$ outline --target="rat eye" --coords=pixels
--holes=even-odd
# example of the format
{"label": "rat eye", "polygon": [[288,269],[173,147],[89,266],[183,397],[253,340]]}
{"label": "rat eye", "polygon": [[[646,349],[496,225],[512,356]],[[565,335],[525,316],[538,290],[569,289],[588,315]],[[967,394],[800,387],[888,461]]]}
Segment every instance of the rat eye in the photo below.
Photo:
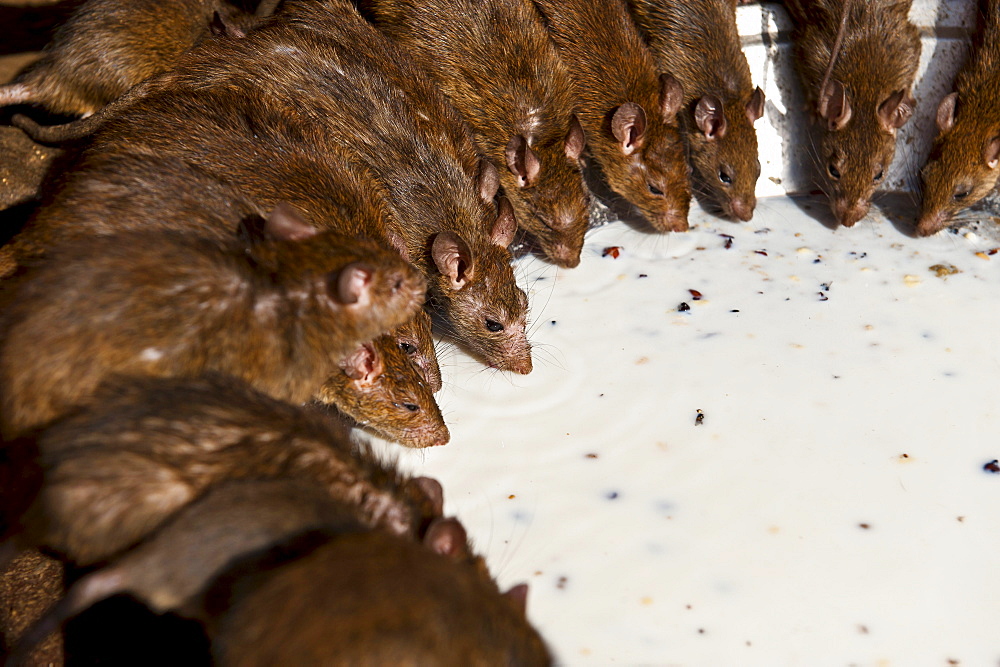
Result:
{"label": "rat eye", "polygon": [[839,171],[836,166],[831,162],[828,166],[828,172],[831,177],[836,180],[840,179],[841,175]]}
{"label": "rat eye", "polygon": [[730,185],[733,183],[733,179],[728,170],[724,169],[720,169],[718,176],[719,179],[723,184]]}
{"label": "rat eye", "polygon": [[404,403],[400,404],[398,403],[394,403],[394,406],[398,408],[400,407],[404,408],[410,412],[415,412],[419,411],[419,406],[411,403]]}
{"label": "rat eye", "polygon": [[964,190],[953,193],[953,199],[957,201],[962,200],[966,198],[971,194],[970,190]]}
{"label": "rat eye", "polygon": [[654,185],[650,183],[648,187],[650,193],[656,196],[663,196],[664,192]]}
{"label": "rat eye", "polygon": [[881,181],[883,179],[884,175],[884,169],[881,169],[875,177],[873,182],[877,183]]}
{"label": "rat eye", "polygon": [[485,320],[486,327],[489,331],[494,332],[499,332],[505,330],[502,324],[498,322],[488,319]]}
{"label": "rat eye", "polygon": [[414,355],[417,351],[417,347],[410,343],[405,341],[399,341],[399,347],[404,353],[408,355]]}

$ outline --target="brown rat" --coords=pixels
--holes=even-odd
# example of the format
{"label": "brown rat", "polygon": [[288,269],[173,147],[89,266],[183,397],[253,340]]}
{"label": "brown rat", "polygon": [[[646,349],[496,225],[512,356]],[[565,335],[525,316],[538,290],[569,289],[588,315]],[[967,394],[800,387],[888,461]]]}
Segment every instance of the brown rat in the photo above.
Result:
{"label": "brown rat", "polygon": [[[304,85],[314,88],[317,96],[305,104],[315,112],[322,107],[323,126],[332,132],[331,140],[347,145],[376,175],[390,193],[390,201],[403,230],[410,258],[428,277],[428,300],[443,314],[451,334],[471,352],[498,368],[526,374],[531,370],[530,345],[526,338],[527,297],[515,282],[508,249],[517,225],[510,204],[501,198],[498,208],[492,204],[500,182],[495,167],[478,153],[466,124],[422,71],[398,55],[396,47],[358,14],[349,0],[338,0],[325,3],[285,2],[281,23],[274,23],[229,46],[247,49],[268,43],[270,61],[281,59],[282,85],[292,86],[299,82],[295,97]],[[227,80],[246,79],[246,72],[234,72]]]}
{"label": "brown rat", "polygon": [[622,0],[595,2],[588,0],[535,0],[572,77],[579,107],[579,118],[586,132],[590,152],[600,166],[610,187],[636,207],[654,228],[660,231],[686,231],[691,194],[684,146],[678,129],[677,114],[681,107],[683,91],[676,78],[666,73],[660,74]]}
{"label": "brown rat", "polygon": [[867,215],[873,194],[882,182],[895,153],[896,132],[912,115],[915,103],[910,93],[919,59],[921,47],[918,30],[908,19],[911,0],[788,0],[786,4],[796,25],[793,35],[796,65],[820,136],[817,152],[821,161],[823,188],[829,196],[833,213],[840,224],[850,227]]}
{"label": "brown rat", "polygon": [[58,114],[88,116],[144,79],[169,68],[183,52],[213,32],[241,37],[258,20],[225,0],[87,0],[56,32],[40,59],[11,84],[0,88],[0,106],[32,103]]}
{"label": "brown rat", "polygon": [[669,72],[677,78],[685,92],[680,116],[682,131],[687,143],[693,169],[694,189],[702,192],[721,208],[726,217],[746,221],[751,219],[756,202],[755,186],[761,171],[754,122],[762,116],[764,109],[764,93],[759,87],[754,88],[746,59],[743,53],[735,18],[736,0],[705,0],[693,3],[682,0],[629,0],[630,8],[654,55],[661,71]]}
{"label": "brown rat", "polygon": [[67,620],[99,601],[117,594],[128,593],[157,613],[193,611],[192,603],[212,579],[241,557],[267,548],[312,530],[362,530],[349,507],[332,501],[325,489],[300,479],[223,481],[210,488],[199,498],[180,510],[148,540],[130,550],[107,566],[85,575],[71,586],[65,596],[20,637],[6,664],[13,665],[24,664],[30,650]]}
{"label": "brown rat", "polygon": [[355,516],[364,524],[419,539],[441,513],[443,501],[440,484],[428,478],[407,479],[360,444],[352,444],[341,427],[317,412],[271,399],[234,378],[212,375],[194,379],[158,378],[122,378],[109,381],[97,391],[91,402],[42,431],[36,440],[44,479],[33,501],[9,535],[18,549],[41,546],[81,566],[101,562],[149,535],[158,526],[213,485],[225,480],[273,478],[301,478],[323,486],[330,498],[352,505]]}
{"label": "brown rat", "polygon": [[919,236],[927,236],[942,230],[957,212],[979,201],[995,188],[1000,172],[1000,106],[995,97],[1000,87],[1000,69],[996,66],[1000,59],[1000,4],[995,0],[979,0],[979,30],[970,55],[955,81],[954,91],[941,100],[937,109],[936,120],[938,134],[927,162],[922,169],[923,193],[922,209],[916,231]]}
{"label": "brown rat", "polygon": [[367,0],[360,5],[380,29],[404,47],[430,75],[470,124],[481,147],[500,170],[500,181],[521,226],[535,238],[548,258],[562,267],[577,266],[588,221],[589,197],[581,176],[580,157],[586,142],[584,132],[574,114],[575,101],[568,72],[530,0],[434,0],[426,3],[409,0]]}
{"label": "brown rat", "polygon": [[413,381],[414,369],[411,360],[401,348],[394,335],[383,335],[360,346],[340,362],[341,372],[333,374],[316,393],[317,401],[332,405],[359,425],[381,437],[397,442],[408,447],[427,447],[447,444],[450,435],[428,384]]}
{"label": "brown rat", "polygon": [[[179,100],[169,93],[145,99],[146,93],[132,98],[126,114],[97,136],[62,181],[49,203],[5,252],[21,261],[44,252],[45,248],[70,237],[113,232],[126,225],[147,225],[150,218],[177,230],[196,229],[185,217],[201,218],[219,210],[213,230],[206,230],[203,221],[199,233],[229,233],[232,221],[257,210],[269,210],[282,201],[293,203],[307,221],[320,229],[330,229],[349,236],[361,235],[406,255],[401,232],[386,203],[386,193],[375,185],[363,166],[349,161],[346,151],[335,145],[314,146],[309,136],[308,121],[289,118],[266,99],[222,91]],[[423,316],[399,339],[435,392],[442,382],[427,318]],[[149,91],[157,90],[157,78],[142,86]],[[176,211],[185,215],[161,216],[160,211]]]}
{"label": "brown rat", "polygon": [[257,242],[219,241],[167,230],[135,231],[72,241],[49,253],[47,260],[10,286],[4,313],[4,338],[0,352],[3,432],[7,438],[52,419],[93,392],[104,377],[114,374],[189,376],[212,370],[234,374],[273,396],[299,403],[309,399],[343,357],[360,343],[410,318],[423,300],[424,279],[396,255],[373,244],[318,231],[281,206],[269,215],[264,227],[265,238]]}
{"label": "brown rat", "polygon": [[219,665],[332,664],[501,665],[547,665],[553,662],[543,640],[523,615],[526,588],[518,587],[503,595],[486,572],[439,551],[377,531],[340,534],[308,554],[268,570],[251,572],[227,586],[231,604],[212,625],[212,653]]}

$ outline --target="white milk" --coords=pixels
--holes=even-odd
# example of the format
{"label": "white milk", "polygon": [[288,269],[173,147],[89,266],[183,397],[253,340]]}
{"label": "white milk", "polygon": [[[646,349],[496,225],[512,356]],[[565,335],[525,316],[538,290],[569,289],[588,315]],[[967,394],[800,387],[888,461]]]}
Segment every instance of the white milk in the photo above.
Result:
{"label": "white milk", "polygon": [[[790,665],[948,665],[995,665],[1000,657],[1000,476],[982,468],[1000,454],[1000,369],[994,332],[1000,330],[1000,254],[987,254],[1000,243],[971,233],[912,239],[879,214],[853,228],[833,231],[809,215],[827,216],[825,201],[812,199],[764,198],[749,226],[722,221],[695,210],[687,235],[646,235],[617,222],[590,232],[580,268],[562,271],[532,259],[520,262],[532,300],[536,368],[528,377],[489,370],[456,350],[443,354],[445,388],[438,396],[453,436],[446,448],[401,452],[404,468],[441,479],[448,513],[460,516],[503,587],[527,581],[530,616],[563,664]],[[955,267],[960,273],[937,276],[935,266]],[[619,258],[601,255],[611,245],[621,247]]]}

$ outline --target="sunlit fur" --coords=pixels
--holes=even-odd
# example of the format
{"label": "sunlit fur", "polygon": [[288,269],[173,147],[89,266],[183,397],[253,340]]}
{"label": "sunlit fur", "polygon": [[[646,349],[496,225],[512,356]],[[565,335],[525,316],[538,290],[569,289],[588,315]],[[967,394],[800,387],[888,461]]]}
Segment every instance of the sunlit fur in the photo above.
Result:
{"label": "sunlit fur", "polygon": [[[542,10],[553,38],[570,72],[580,107],[579,116],[587,135],[589,150],[599,164],[610,187],[633,204],[654,228],[661,231],[686,231],[691,192],[685,149],[679,133],[676,115],[665,119],[660,111],[660,73],[622,1],[594,2],[590,0],[537,0],[536,5]],[[634,153],[626,156],[611,130],[611,119],[616,109],[628,101],[640,105],[645,112],[647,127]],[[662,195],[652,194],[650,185],[660,191]]]}
{"label": "sunlit fur", "polygon": [[[359,343],[409,319],[423,301],[424,279],[397,256],[372,244],[324,233],[299,241],[261,240],[249,248],[235,237],[228,243],[200,238],[196,234],[148,230],[76,240],[51,251],[42,265],[25,273],[16,283],[4,282],[3,343],[0,347],[0,387],[3,435],[9,438],[51,419],[89,396],[104,378],[116,374],[171,376],[217,371],[236,375],[273,396],[296,402],[306,401],[337,367],[341,358]],[[359,266],[369,273],[369,284],[356,304],[343,303],[338,290],[340,273]]]}
{"label": "sunlit fur", "polygon": [[997,92],[1000,88],[1000,7],[995,0],[979,3],[985,11],[981,16],[981,30],[968,60],[956,79],[955,88],[958,94],[953,127],[937,137],[929,159],[921,173],[924,189],[922,208],[917,233],[923,236],[935,233],[946,226],[957,212],[979,201],[995,188],[1000,169],[989,167],[984,157],[984,148],[995,138],[1000,137],[1000,108],[997,104]]}
{"label": "sunlit fur", "polygon": [[[841,130],[830,130],[823,118],[815,117],[822,186],[830,198],[831,208],[839,224],[849,227],[867,215],[872,197],[883,181],[895,154],[896,132],[883,128],[877,109],[898,90],[909,96],[918,63],[921,48],[918,30],[908,19],[911,0],[851,0],[851,6],[844,37],[829,80],[844,83],[852,111],[851,118]],[[795,44],[795,60],[810,109],[816,111],[822,81],[830,60],[840,21],[843,0],[790,0],[787,4],[796,26],[793,36]],[[830,174],[831,164],[840,178]]]}
{"label": "sunlit fur", "polygon": [[55,113],[70,115],[90,115],[121,95],[134,85],[159,72],[169,69],[183,52],[208,36],[214,12],[219,12],[225,22],[245,30],[257,23],[253,16],[240,11],[233,5],[222,0],[127,0],[88,0],[58,29],[40,59],[12,84],[0,88],[0,106],[33,103]]}
{"label": "sunlit fur", "polygon": [[[743,52],[735,20],[735,0],[629,0],[629,5],[656,59],[660,70],[675,75],[685,91],[681,126],[688,147],[697,189],[706,193],[729,219],[747,220],[751,217],[756,203],[755,188],[760,172],[756,131],[746,111],[755,91],[750,72]],[[726,126],[724,136],[708,139],[695,123],[693,111],[701,96],[713,95],[723,103]],[[733,180],[730,185],[720,180],[720,169]]]}
{"label": "sunlit fur", "polygon": [[371,378],[352,378],[348,369],[337,370],[323,385],[317,395],[318,401],[335,405],[337,409],[363,427],[381,437],[409,447],[422,447],[442,445],[448,442],[449,434],[434,398],[432,388],[423,381],[419,370],[399,345],[396,332],[376,338],[365,346],[377,369]]}
{"label": "sunlit fur", "polygon": [[[504,192],[513,205],[520,227],[528,231],[538,242],[548,259],[561,266],[570,267],[577,265],[588,220],[588,194],[583,183],[579,161],[566,156],[566,144],[574,102],[569,75],[530,0],[365,0],[361,7],[372,16],[378,26],[412,54],[471,125],[480,146],[498,167]],[[509,140],[522,134],[542,164],[536,181],[522,188],[508,167],[505,152]]]}

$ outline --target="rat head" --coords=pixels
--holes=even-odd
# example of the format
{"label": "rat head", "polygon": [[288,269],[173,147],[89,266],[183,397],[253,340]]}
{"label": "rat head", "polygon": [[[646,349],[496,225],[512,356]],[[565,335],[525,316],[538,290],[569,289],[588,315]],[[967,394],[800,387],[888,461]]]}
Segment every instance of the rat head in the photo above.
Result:
{"label": "rat head", "polygon": [[929,159],[921,172],[924,189],[921,214],[916,231],[919,236],[930,236],[944,228],[955,213],[978,202],[995,187],[1000,171],[1000,128],[984,124],[991,110],[975,109],[962,106],[957,93],[952,93],[943,99],[937,110],[936,121],[939,132]]}
{"label": "rat head", "polygon": [[332,404],[360,425],[380,436],[414,448],[447,444],[449,434],[430,388],[424,381],[420,372],[397,343],[395,335],[387,334],[361,345],[340,362],[340,372],[331,377],[320,390],[317,397],[323,403]]}
{"label": "rat head", "polygon": [[868,213],[872,196],[883,181],[895,153],[896,133],[912,115],[915,102],[906,90],[897,90],[876,101],[875,105],[864,105],[853,99],[848,88],[840,81],[832,80],[826,86],[818,101],[817,114],[823,126],[819,153],[823,161],[822,168],[833,213],[839,223],[846,227],[851,227]]}
{"label": "rat head", "polygon": [[749,221],[756,205],[755,186],[761,170],[757,152],[757,136],[752,124],[764,114],[764,92],[758,87],[749,96],[723,101],[715,95],[705,95],[693,102],[687,120],[689,130],[687,134],[692,164],[697,183],[722,209],[723,214],[730,219]]}
{"label": "rat head", "polygon": [[606,129],[615,144],[615,159],[603,162],[605,176],[611,188],[633,203],[654,228],[660,231],[687,231],[688,225],[687,218],[691,194],[685,150],[678,130],[676,116],[682,104],[682,90],[680,84],[672,75],[660,75],[659,103],[656,108],[646,109],[634,102],[628,101],[612,110],[607,120]]}
{"label": "rat head", "polygon": [[560,267],[572,268],[578,265],[584,237],[589,223],[589,194],[583,182],[581,170],[581,156],[586,145],[585,132],[574,114],[569,120],[567,131],[554,141],[534,143],[533,138],[518,134],[511,138],[505,149],[507,167],[511,177],[505,176],[505,190],[515,210],[517,221],[537,240],[546,256]]}
{"label": "rat head", "polygon": [[322,327],[333,327],[348,332],[358,340],[366,340],[411,319],[424,301],[425,281],[419,272],[392,250],[361,238],[347,238],[331,232],[321,232],[304,221],[291,206],[283,203],[277,205],[263,224],[263,240],[251,244],[248,253],[260,272],[282,287],[287,297],[300,301],[302,311],[313,314]]}
{"label": "rat head", "polygon": [[441,302],[434,305],[442,309],[453,329],[452,333],[473,353],[483,358],[494,368],[526,374],[532,370],[530,346],[526,336],[527,310],[527,296],[516,284],[507,247],[513,239],[516,229],[516,222],[511,206],[505,198],[501,198],[498,215],[489,236],[475,244],[454,232],[446,231],[435,235],[430,249],[432,261],[438,272],[431,278],[435,283],[434,295]]}
{"label": "rat head", "polygon": [[419,309],[411,320],[398,327],[390,334],[401,350],[417,368],[424,381],[430,388],[435,393],[442,388],[442,380],[433,340],[431,318],[423,309]]}

